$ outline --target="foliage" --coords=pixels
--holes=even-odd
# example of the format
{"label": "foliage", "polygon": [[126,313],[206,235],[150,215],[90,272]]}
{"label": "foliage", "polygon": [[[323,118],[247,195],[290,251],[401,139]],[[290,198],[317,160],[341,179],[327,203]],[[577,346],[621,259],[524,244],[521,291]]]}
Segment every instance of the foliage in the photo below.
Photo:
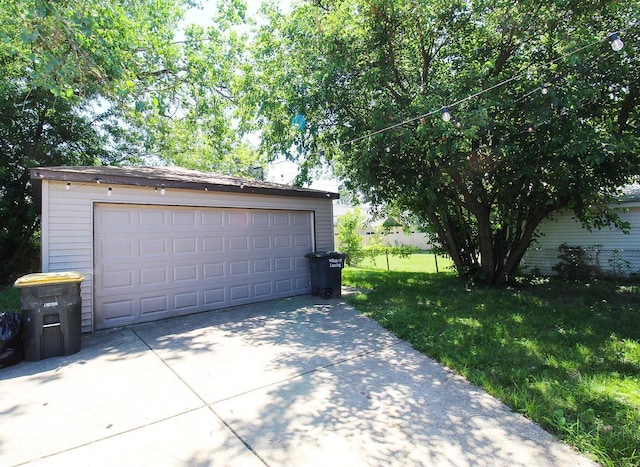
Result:
{"label": "foliage", "polygon": [[365,217],[357,207],[353,211],[349,211],[338,218],[337,225],[338,249],[342,252],[347,254],[346,263],[349,266],[354,266],[358,264],[364,256],[362,245],[362,238],[359,232],[363,225]]}
{"label": "foliage", "polygon": [[4,311],[6,310],[16,312],[20,312],[20,301],[19,290],[13,287],[7,286],[9,287],[0,287],[0,311]]}
{"label": "foliage", "polygon": [[[518,2],[495,0],[485,2],[384,0],[332,0],[298,3],[287,16],[270,7],[264,10],[269,22],[259,30],[253,48],[254,63],[245,74],[243,115],[254,116],[263,133],[263,147],[266,152],[282,153],[301,161],[303,168],[330,161],[353,191],[361,192],[376,205],[391,204],[416,215],[422,225],[427,225],[455,263],[459,275],[501,284],[513,275],[541,220],[558,210],[572,209],[584,224],[597,227],[618,222],[606,203],[619,187],[640,171],[640,129],[638,115],[640,72],[636,43],[638,1],[563,1]],[[622,52],[612,52],[606,37],[612,30],[625,30],[626,45]],[[302,129],[291,124],[291,118],[301,113],[308,124]],[[439,108],[448,104],[453,121],[442,122]]]}
{"label": "foliage", "polygon": [[585,281],[594,275],[593,267],[590,263],[588,253],[585,249],[579,246],[570,246],[563,242],[557,249],[561,252],[558,256],[560,262],[552,267],[559,277],[565,280],[576,281]]}
{"label": "foliage", "polygon": [[32,237],[38,228],[38,212],[31,197],[29,169],[36,166],[71,165],[168,164],[240,175],[255,175],[264,164],[264,157],[241,142],[234,114],[236,106],[232,90],[245,40],[234,28],[244,21],[245,4],[238,0],[221,1],[211,28],[188,27],[183,41],[175,41],[175,35],[185,8],[193,5],[192,0],[70,0],[62,2],[43,0],[0,0],[0,199],[0,284],[8,282],[28,266],[31,254],[37,250]]}
{"label": "foliage", "polygon": [[31,240],[38,227],[39,209],[33,202],[30,191],[29,168],[41,165],[91,165],[110,158],[108,151],[101,149],[105,143],[104,139],[81,113],[72,107],[70,101],[57,98],[49,92],[39,89],[27,90],[18,83],[12,87],[13,92],[0,98],[0,285],[9,282],[18,275],[29,271],[33,256],[39,252]]}
{"label": "foliage", "polygon": [[453,369],[578,449],[591,454],[603,465],[629,466],[638,465],[640,449],[640,329],[637,325],[640,286],[620,286],[613,282],[568,283],[554,279],[529,283],[523,280],[507,288],[492,288],[462,283],[452,275],[345,268],[342,275],[343,284],[374,290],[367,293],[345,297],[349,302],[422,352]]}

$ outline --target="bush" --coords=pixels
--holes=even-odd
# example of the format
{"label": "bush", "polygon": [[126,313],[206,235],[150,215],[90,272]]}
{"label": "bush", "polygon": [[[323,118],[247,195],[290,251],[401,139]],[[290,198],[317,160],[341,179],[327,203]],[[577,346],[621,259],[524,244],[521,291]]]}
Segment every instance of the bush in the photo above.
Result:
{"label": "bush", "polygon": [[348,266],[356,266],[364,257],[362,245],[362,238],[359,234],[359,230],[364,222],[365,218],[357,207],[354,211],[348,212],[339,218],[337,224],[337,234],[339,245],[339,250],[347,255],[346,262]]}
{"label": "bush", "polygon": [[579,246],[570,246],[564,243],[557,248],[561,253],[558,255],[560,262],[551,268],[562,278],[571,281],[586,281],[594,275],[594,269],[589,262],[590,258],[587,251],[583,248]]}

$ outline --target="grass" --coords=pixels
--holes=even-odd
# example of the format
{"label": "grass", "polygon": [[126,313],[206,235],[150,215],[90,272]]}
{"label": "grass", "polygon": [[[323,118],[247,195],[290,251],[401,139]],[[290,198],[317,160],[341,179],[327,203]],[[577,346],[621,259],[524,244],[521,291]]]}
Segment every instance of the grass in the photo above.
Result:
{"label": "grass", "polygon": [[[523,281],[510,287],[494,288],[464,284],[452,272],[418,272],[395,269],[386,272],[386,264],[378,262],[378,268],[344,268],[343,284],[372,289],[372,293],[347,296],[352,305],[376,320],[420,351],[453,369],[568,443],[589,454],[604,465],[627,466],[640,465],[640,286],[595,281],[582,284],[570,284],[556,280]],[[416,258],[413,267],[424,262],[425,258]]]}
{"label": "grass", "polygon": [[19,290],[11,286],[7,286],[5,287],[0,287],[0,311],[11,311],[20,312],[20,297]]}
{"label": "grass", "polygon": [[378,269],[387,269],[393,271],[418,272],[444,272],[452,270],[453,262],[447,257],[441,256],[437,256],[431,253],[422,253],[403,258],[395,256],[387,256],[382,255],[371,258],[364,258],[357,267],[365,269],[369,268]]}

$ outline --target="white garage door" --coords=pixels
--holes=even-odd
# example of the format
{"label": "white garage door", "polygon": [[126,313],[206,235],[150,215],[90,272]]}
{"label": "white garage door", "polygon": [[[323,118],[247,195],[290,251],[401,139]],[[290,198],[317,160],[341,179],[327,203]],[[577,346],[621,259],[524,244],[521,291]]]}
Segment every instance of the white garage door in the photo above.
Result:
{"label": "white garage door", "polygon": [[311,213],[306,211],[291,211],[97,204],[95,208],[94,224],[95,298],[96,329],[107,328],[300,294],[309,293],[309,266],[305,254],[313,250]]}

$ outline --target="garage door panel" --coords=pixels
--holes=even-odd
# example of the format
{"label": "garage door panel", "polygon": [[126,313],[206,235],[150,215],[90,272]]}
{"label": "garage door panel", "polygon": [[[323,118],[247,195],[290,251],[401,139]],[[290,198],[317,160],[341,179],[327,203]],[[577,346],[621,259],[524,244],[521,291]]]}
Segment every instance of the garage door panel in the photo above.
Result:
{"label": "garage door panel", "polygon": [[199,304],[198,297],[199,291],[190,291],[188,292],[176,293],[174,296],[174,308],[177,312],[186,311],[197,311]]}
{"label": "garage door panel", "polygon": [[298,234],[293,236],[293,245],[296,247],[310,247],[311,240],[310,235],[306,234]]}
{"label": "garage door panel", "polygon": [[96,326],[100,328],[130,324],[162,318],[309,292],[308,260],[303,256],[312,250],[312,217],[309,212],[211,208],[195,208],[104,205],[96,205],[95,222],[95,259],[96,283],[95,294]]}
{"label": "garage door panel", "polygon": [[237,212],[232,211],[227,213],[228,214],[227,221],[228,225],[235,227],[245,227],[249,225],[248,217],[248,213],[243,211]]}
{"label": "garage door panel", "polygon": [[139,240],[139,255],[144,257],[153,256],[162,256],[166,255],[168,250],[167,245],[166,239],[160,238],[158,239],[148,238]]}
{"label": "garage door panel", "polygon": [[173,239],[172,246],[172,254],[180,254],[197,253],[197,237],[188,237],[186,238],[179,238]]}
{"label": "garage door panel", "polygon": [[127,299],[125,300],[119,300],[103,303],[101,308],[104,313],[104,317],[106,321],[117,319],[131,319],[134,315],[135,304],[133,299]]}
{"label": "garage door panel", "polygon": [[252,212],[251,215],[251,224],[255,226],[268,226],[270,223],[270,213],[266,212]]}
{"label": "garage door panel", "polygon": [[242,261],[235,261],[229,263],[229,272],[230,276],[248,275],[250,270],[249,266],[249,262],[247,259]]}
{"label": "garage door panel", "polygon": [[202,239],[202,249],[203,253],[218,252],[224,251],[224,237],[217,237],[207,237]]}
{"label": "garage door panel", "polygon": [[273,284],[270,282],[262,282],[260,283],[254,283],[253,293],[256,298],[264,296],[268,296],[273,294]]}
{"label": "garage door panel", "polygon": [[216,262],[214,263],[208,263],[203,265],[203,279],[215,279],[219,278],[224,277],[224,262]]}
{"label": "garage door panel", "polygon": [[140,280],[139,284],[141,287],[150,286],[156,286],[160,285],[163,286],[168,285],[168,267],[144,267],[140,269]]}
{"label": "garage door panel", "polygon": [[238,236],[236,237],[230,237],[228,240],[229,251],[245,250],[249,250],[249,244],[250,244],[248,236]]}
{"label": "garage door panel", "polygon": [[176,283],[187,281],[191,281],[198,280],[198,266],[194,264],[187,265],[177,266],[173,267],[173,281]]}
{"label": "garage door panel", "polygon": [[165,313],[169,311],[169,307],[167,297],[165,294],[159,294],[154,296],[142,297],[140,300],[140,310],[142,316],[147,316],[151,314],[157,315],[159,313]]}
{"label": "garage door panel", "polygon": [[261,235],[259,236],[253,236],[252,239],[253,248],[256,249],[266,249],[270,248],[270,236]]}
{"label": "garage door panel", "polygon": [[253,270],[252,268],[253,273],[258,273],[271,272],[271,259],[269,258],[263,258],[259,259],[253,260]]}
{"label": "garage door panel", "polygon": [[107,270],[102,273],[103,281],[103,288],[106,290],[111,292],[120,291],[124,289],[131,288],[135,286],[133,278],[133,271],[130,269],[121,269],[117,270]]}
{"label": "garage door panel", "polygon": [[288,248],[291,246],[290,237],[289,235],[276,235],[273,237],[274,241],[274,247],[277,248]]}
{"label": "garage door panel", "polygon": [[290,223],[290,217],[289,213],[285,212],[280,212],[282,213],[274,213],[272,214],[273,224],[276,225],[289,225]]}
{"label": "garage door panel", "polygon": [[166,212],[161,210],[153,209],[143,209],[138,210],[138,222],[139,230],[146,231],[150,231],[150,227],[154,232],[159,227],[164,227],[168,225],[166,218]]}
{"label": "garage door panel", "polygon": [[282,280],[277,280],[275,283],[275,291],[279,294],[293,291],[294,290],[293,285],[293,280],[291,279],[280,279]]}
{"label": "garage door panel", "polygon": [[285,258],[275,258],[274,261],[274,269],[277,271],[290,270],[291,268],[291,258],[287,257]]}
{"label": "garage door panel", "polygon": [[229,287],[229,297],[231,302],[248,299],[250,298],[250,288],[248,284],[241,284],[239,285],[234,285]]}
{"label": "garage door panel", "polygon": [[214,307],[226,301],[225,292],[225,288],[215,288],[204,290],[203,296],[204,300],[203,304],[206,308],[212,306]]}
{"label": "garage door panel", "polygon": [[201,211],[201,219],[202,225],[207,226],[219,226],[223,225],[224,220],[223,213],[219,211]]}
{"label": "garage door panel", "polygon": [[172,227],[178,229],[184,226],[194,227],[197,223],[197,216],[195,210],[182,210],[178,211],[172,211],[171,213]]}

